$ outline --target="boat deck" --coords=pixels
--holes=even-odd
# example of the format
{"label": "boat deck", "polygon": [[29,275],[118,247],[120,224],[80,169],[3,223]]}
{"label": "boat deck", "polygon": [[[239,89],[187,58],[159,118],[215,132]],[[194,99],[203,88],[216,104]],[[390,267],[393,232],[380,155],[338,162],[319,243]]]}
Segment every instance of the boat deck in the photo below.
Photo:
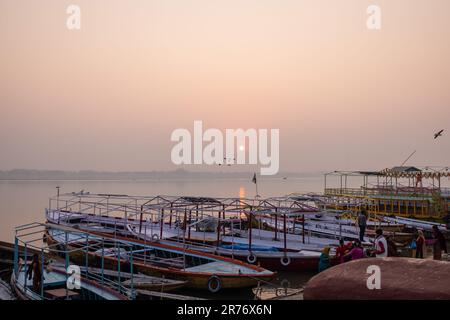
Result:
{"label": "boat deck", "polygon": [[[49,288],[54,288],[62,285],[66,288],[66,276],[62,273],[50,271],[49,273],[45,268],[43,273],[44,281],[44,292]],[[26,275],[24,270],[21,270],[18,274],[18,276],[16,280],[16,284],[20,289],[23,293],[26,293],[27,297],[33,300],[42,300],[41,296],[37,293],[32,290],[32,280],[25,280]],[[107,300],[115,300],[118,298],[108,291],[102,289],[98,287],[92,285],[86,282],[81,279],[81,287],[86,289],[98,295]],[[25,282],[26,284],[26,291],[25,288]]]}
{"label": "boat deck", "polygon": [[232,264],[222,261],[217,261],[192,267],[186,269],[187,271],[196,272],[204,272],[222,274],[238,273],[253,274],[257,274],[259,275],[263,273],[271,274],[271,272],[267,270],[263,271],[264,272],[254,270],[241,265]]}

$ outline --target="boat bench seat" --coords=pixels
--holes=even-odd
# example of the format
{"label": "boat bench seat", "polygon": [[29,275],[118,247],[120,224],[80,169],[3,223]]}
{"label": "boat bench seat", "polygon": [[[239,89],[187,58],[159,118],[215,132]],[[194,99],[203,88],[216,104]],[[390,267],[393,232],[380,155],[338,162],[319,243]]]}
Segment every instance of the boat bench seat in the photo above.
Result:
{"label": "boat bench seat", "polygon": [[160,258],[154,257],[151,261],[156,264],[161,265],[165,265],[178,268],[184,268],[183,257],[173,258]]}

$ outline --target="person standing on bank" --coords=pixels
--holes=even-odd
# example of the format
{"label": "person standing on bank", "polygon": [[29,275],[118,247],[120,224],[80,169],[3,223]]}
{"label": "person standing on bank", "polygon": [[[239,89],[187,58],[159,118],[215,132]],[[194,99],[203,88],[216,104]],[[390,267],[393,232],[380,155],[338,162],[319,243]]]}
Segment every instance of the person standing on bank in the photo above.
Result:
{"label": "person standing on bank", "polygon": [[437,226],[433,225],[432,229],[433,235],[434,240],[435,238],[434,249],[434,259],[439,260],[441,260],[442,249],[445,253],[448,253],[446,244],[446,240],[444,236]]}
{"label": "person standing on bank", "polygon": [[359,234],[359,240],[362,242],[364,242],[364,237],[367,224],[366,210],[362,209],[357,219],[358,224],[360,233]]}
{"label": "person standing on bank", "polygon": [[416,240],[416,256],[414,257],[418,258],[423,259],[423,254],[425,243],[425,238],[422,230],[418,230],[418,236]]}
{"label": "person standing on bank", "polygon": [[383,233],[382,229],[378,229],[376,230],[375,249],[375,253],[374,251],[375,257],[386,257],[388,256],[388,252],[387,247],[388,249],[387,242],[387,241],[383,235]]}

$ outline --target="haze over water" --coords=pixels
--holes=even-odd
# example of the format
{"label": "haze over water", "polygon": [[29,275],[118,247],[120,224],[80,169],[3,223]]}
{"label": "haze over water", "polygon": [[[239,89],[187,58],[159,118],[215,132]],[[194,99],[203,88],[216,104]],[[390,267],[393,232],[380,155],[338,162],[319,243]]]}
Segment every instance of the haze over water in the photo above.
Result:
{"label": "haze over water", "polygon": [[[223,179],[213,180],[164,180],[110,181],[0,181],[0,241],[14,242],[14,227],[23,224],[34,222],[45,222],[45,209],[48,205],[48,198],[56,194],[56,186],[60,186],[60,193],[86,191],[84,192],[138,195],[168,195],[191,196],[228,197],[246,197],[253,198],[255,194],[255,186],[250,179],[228,180]],[[258,183],[259,193],[265,197],[286,195],[293,192],[322,191],[323,185],[323,176],[305,178],[263,180]]]}

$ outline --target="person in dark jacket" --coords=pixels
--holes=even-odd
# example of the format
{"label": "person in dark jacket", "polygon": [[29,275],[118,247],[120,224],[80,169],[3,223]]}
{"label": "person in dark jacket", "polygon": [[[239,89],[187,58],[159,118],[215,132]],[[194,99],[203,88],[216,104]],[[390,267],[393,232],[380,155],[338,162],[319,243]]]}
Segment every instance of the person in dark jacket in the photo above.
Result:
{"label": "person in dark jacket", "polygon": [[450,213],[448,213],[443,219],[446,225],[446,228],[449,232],[450,230]]}
{"label": "person in dark jacket", "polygon": [[33,291],[37,293],[41,292],[40,291],[41,285],[41,280],[42,272],[38,254],[34,254],[33,257],[31,264],[28,267],[27,272],[28,280],[34,279],[33,280]]}
{"label": "person in dark jacket", "polygon": [[432,227],[433,231],[433,235],[434,237],[437,241],[438,248],[436,249],[441,251],[443,250],[446,253],[448,253],[446,244],[446,240],[444,236],[440,230],[439,230],[438,226],[435,225]]}
{"label": "person in dark jacket", "polygon": [[367,224],[367,217],[366,212],[363,208],[358,216],[357,221],[359,228],[360,233],[359,234],[359,239],[362,243],[364,240],[365,232]]}

